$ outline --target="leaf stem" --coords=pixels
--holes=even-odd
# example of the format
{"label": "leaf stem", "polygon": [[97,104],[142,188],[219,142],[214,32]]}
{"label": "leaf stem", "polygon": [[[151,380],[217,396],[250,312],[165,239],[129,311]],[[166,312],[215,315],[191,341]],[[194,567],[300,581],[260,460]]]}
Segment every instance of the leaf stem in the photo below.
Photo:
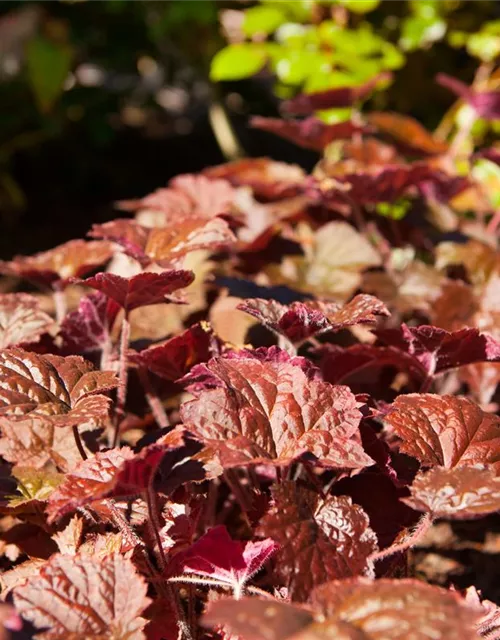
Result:
{"label": "leaf stem", "polygon": [[81,457],[84,461],[88,459],[87,453],[85,451],[77,425],[73,425],[72,428],[73,433],[75,441],[77,447]]}
{"label": "leaf stem", "polygon": [[55,308],[55,314],[57,323],[61,324],[66,314],[67,308],[65,293],[63,289],[57,286],[53,291],[53,297]]}
{"label": "leaf stem", "polygon": [[409,536],[401,542],[393,545],[385,549],[372,554],[369,558],[370,561],[376,562],[397,553],[409,550],[410,548],[415,546],[418,542],[428,531],[431,527],[434,521],[434,518],[431,512],[423,515]]}
{"label": "leaf stem", "polygon": [[120,423],[125,414],[125,408],[127,391],[128,373],[128,351],[130,336],[130,323],[126,314],[123,319],[121,333],[119,359],[119,368],[118,375],[119,381],[117,395],[117,401],[115,413],[115,429],[112,446],[116,447],[119,440],[119,431]]}
{"label": "leaf stem", "polygon": [[143,367],[139,367],[138,372],[139,378],[144,390],[146,399],[157,424],[161,428],[170,426],[170,422],[167,415],[164,407],[154,388],[148,371]]}
{"label": "leaf stem", "polygon": [[160,532],[161,526],[156,497],[154,490],[152,480],[148,485],[147,489],[144,494],[144,498],[147,504],[148,509],[149,521],[150,526],[157,545],[161,568],[163,573],[166,573],[167,567],[167,562],[161,539]]}

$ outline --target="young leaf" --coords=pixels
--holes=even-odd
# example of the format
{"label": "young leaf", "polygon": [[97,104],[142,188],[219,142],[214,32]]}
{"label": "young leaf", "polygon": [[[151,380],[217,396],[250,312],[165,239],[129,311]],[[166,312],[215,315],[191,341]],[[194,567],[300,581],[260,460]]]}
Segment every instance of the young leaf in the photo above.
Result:
{"label": "young leaf", "polygon": [[383,303],[375,297],[367,295],[359,295],[343,306],[335,303],[318,301],[295,302],[288,306],[281,304],[274,300],[250,299],[240,304],[238,308],[258,319],[264,325],[277,334],[285,336],[291,343],[298,344],[316,335],[329,331],[338,331],[346,327],[358,324],[371,324],[376,322],[376,316],[388,316],[389,312]]}
{"label": "young leaf", "polygon": [[189,389],[199,397],[182,405],[181,415],[186,426],[206,443],[219,457],[221,464],[228,467],[251,463],[273,461],[277,464],[288,464],[307,452],[316,457],[319,464],[329,467],[358,468],[373,464],[362,448],[358,428],[361,417],[356,399],[347,387],[336,387],[312,378],[300,366],[278,349],[255,352],[243,352],[235,356],[213,358],[208,364],[195,368],[187,381],[195,380],[201,371],[202,383]]}
{"label": "young leaf", "polygon": [[190,252],[201,250],[217,251],[230,245],[236,240],[226,221],[219,218],[208,219],[204,217],[186,216],[182,221],[164,226],[148,228],[132,220],[124,219],[119,219],[100,225],[94,225],[90,233],[92,237],[101,238],[118,243],[128,255],[135,259],[144,267],[154,263],[166,268],[170,268],[180,261]]}
{"label": "young leaf", "polygon": [[28,343],[38,342],[41,335],[53,328],[54,324],[53,319],[41,310],[39,301],[33,296],[22,293],[0,294],[0,349]]}
{"label": "young leaf", "polygon": [[78,356],[65,357],[49,355],[38,355],[19,348],[12,348],[0,351],[0,415],[9,416],[11,420],[22,419],[26,416],[39,418],[56,426],[70,426],[85,423],[100,425],[107,419],[111,400],[103,394],[117,387],[117,377],[111,372],[95,371],[91,364]]}
{"label": "young leaf", "polygon": [[15,606],[18,612],[37,627],[49,630],[40,637],[62,640],[69,638],[80,640],[88,638],[113,638],[117,640],[144,640],[145,636],[142,630],[146,622],[140,615],[151,602],[146,596],[147,588],[146,582],[136,571],[131,561],[118,554],[114,554],[97,559],[89,555],[69,556],[55,553],[40,570],[39,574],[31,577],[22,585],[15,588],[14,593]]}
{"label": "young leaf", "polygon": [[26,257],[18,256],[9,262],[0,261],[0,273],[21,277],[43,286],[61,287],[67,285],[74,277],[82,277],[109,260],[113,254],[112,245],[107,242],[97,241],[87,242],[83,240],[72,240],[51,250]]}
{"label": "young leaf", "polygon": [[277,555],[276,572],[280,580],[287,588],[292,599],[306,601],[311,589],[330,580],[345,578],[370,572],[367,557],[378,549],[376,536],[369,525],[369,519],[361,507],[352,504],[351,499],[345,496],[320,498],[316,493],[297,487],[295,483],[289,482],[274,486],[272,507],[261,521],[257,533],[275,540],[281,547]]}
{"label": "young leaf", "polygon": [[459,465],[480,463],[492,465],[496,470],[500,470],[500,417],[485,412],[473,402],[465,398],[450,396],[440,396],[432,394],[410,394],[397,397],[385,419],[400,440],[400,451],[418,459],[423,466],[430,467],[438,465],[449,469]]}
{"label": "young leaf", "polygon": [[182,288],[189,286],[194,280],[194,272],[183,270],[172,270],[159,273],[143,273],[127,278],[111,273],[99,273],[92,277],[82,281],[82,283],[101,292],[113,300],[124,309],[127,314],[138,307],[164,303],[170,301],[179,303],[183,299],[170,298],[170,294]]}
{"label": "young leaf", "polygon": [[91,352],[102,349],[110,339],[110,332],[120,308],[118,304],[112,299],[100,292],[96,292],[82,298],[79,303],[78,309],[67,314],[61,324],[60,333],[64,351]]}
{"label": "young leaf", "polygon": [[449,469],[440,467],[436,467],[425,472],[420,472],[415,478],[410,488],[412,497],[403,499],[405,503],[414,509],[430,513],[435,518],[454,518],[471,519],[484,516],[500,510],[500,478],[493,469],[480,465],[459,465]]}
{"label": "young leaf", "polygon": [[233,540],[229,535],[226,528],[221,525],[211,529],[186,551],[179,554],[173,560],[175,567],[187,574],[192,574],[213,579],[232,588],[235,595],[238,599],[243,593],[245,584],[258,572],[263,565],[278,549],[278,545],[270,539],[254,542],[243,542]]}

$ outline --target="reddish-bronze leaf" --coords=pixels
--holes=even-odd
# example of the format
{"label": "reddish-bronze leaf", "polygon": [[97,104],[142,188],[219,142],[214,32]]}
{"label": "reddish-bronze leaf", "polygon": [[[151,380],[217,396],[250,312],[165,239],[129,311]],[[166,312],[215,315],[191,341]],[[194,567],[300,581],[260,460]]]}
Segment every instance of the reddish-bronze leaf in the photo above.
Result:
{"label": "reddish-bronze leaf", "polygon": [[366,126],[349,121],[332,124],[328,124],[314,117],[310,117],[303,120],[290,120],[253,116],[250,121],[251,127],[272,133],[302,147],[316,151],[321,152],[334,140],[350,139],[355,133],[362,133],[367,130]]}
{"label": "reddish-bronze leaf", "polygon": [[41,310],[39,301],[33,296],[22,293],[0,294],[0,349],[27,343],[39,341],[41,335],[54,327],[54,320]]}
{"label": "reddish-bronze leaf", "polygon": [[151,228],[139,224],[133,220],[119,219],[100,225],[94,225],[90,234],[94,237],[113,241],[121,245],[126,253],[138,261],[144,268],[153,263],[170,268],[181,260],[190,252],[200,250],[219,250],[233,244],[235,238],[226,221],[220,218],[211,218],[190,216],[183,219],[181,223]]}
{"label": "reddish-bronze leaf", "polygon": [[182,288],[189,286],[194,280],[194,272],[183,270],[170,270],[160,273],[152,273],[146,272],[127,278],[111,273],[99,273],[95,276],[84,280],[83,284],[100,291],[113,300],[128,313],[134,309],[145,306],[164,303],[170,301],[179,303],[183,299],[171,298],[170,294]]}
{"label": "reddish-bronze leaf", "polygon": [[134,361],[145,367],[162,378],[172,381],[177,380],[186,374],[193,366],[210,358],[212,342],[216,340],[210,327],[205,323],[199,323],[188,329],[179,335],[173,337],[162,343],[154,345],[143,350],[134,357]]}
{"label": "reddish-bronze leaf", "polygon": [[311,589],[330,580],[350,577],[354,575],[365,574],[371,571],[367,558],[378,549],[376,534],[370,529],[368,517],[361,507],[354,505],[349,497],[343,496],[322,498],[317,494],[289,482],[276,485],[273,491],[273,502],[269,511],[261,521],[257,533],[275,540],[281,547],[277,555],[276,572],[280,580],[288,589],[292,599],[302,601],[308,600]]}
{"label": "reddish-bronze leaf", "polygon": [[110,332],[120,308],[116,302],[102,293],[97,291],[81,299],[77,310],[68,313],[61,324],[60,333],[63,343],[63,348],[67,351],[91,352],[102,349],[104,345],[110,341]]}
{"label": "reddish-bronze leaf", "polygon": [[40,569],[40,574],[30,577],[26,583],[14,589],[14,600],[17,611],[37,627],[48,630],[37,637],[55,640],[86,640],[90,638],[113,638],[117,640],[143,640],[145,636],[142,630],[146,622],[140,615],[151,602],[146,596],[147,584],[137,572],[131,561],[118,554],[109,555],[98,559],[84,554],[72,556],[56,554]]}
{"label": "reddish-bronze leaf", "polygon": [[113,254],[111,243],[99,241],[87,242],[83,240],[72,240],[51,250],[26,257],[22,256],[15,257],[11,262],[0,262],[0,272],[10,275],[15,275],[45,286],[65,286],[73,277],[82,277],[109,260]]}
{"label": "reddish-bronze leaf", "polygon": [[442,86],[447,88],[458,96],[471,106],[476,112],[479,117],[488,120],[493,120],[500,119],[500,92],[496,90],[477,91],[456,78],[447,75],[443,73],[439,73],[436,78],[437,82]]}
{"label": "reddish-bronze leaf", "polygon": [[346,327],[358,324],[375,323],[377,315],[387,316],[389,313],[385,305],[375,297],[361,294],[352,299],[349,303],[342,305],[336,303],[317,301],[295,302],[290,305],[284,305],[274,300],[266,300],[258,298],[246,300],[237,307],[253,316],[275,333],[285,336],[291,343],[298,344],[316,335],[329,331],[338,331]]}
{"label": "reddish-bronze leaf", "polygon": [[418,474],[411,485],[411,497],[402,500],[413,509],[430,513],[435,518],[451,518],[468,519],[480,517],[500,510],[500,478],[493,469],[480,465],[459,465],[450,469],[437,467]]}
{"label": "reddish-bronze leaf", "polygon": [[117,379],[114,373],[94,370],[93,366],[82,358],[77,356],[64,357],[31,353],[19,348],[0,350],[0,415],[9,416],[11,420],[22,419],[26,416],[41,418],[57,426],[69,426],[87,423],[99,425],[107,419],[111,400],[103,394],[117,387]]}
{"label": "reddish-bronze leaf", "polygon": [[385,419],[397,436],[401,439],[400,450],[405,453],[418,459],[423,466],[430,467],[438,465],[447,468],[452,468],[458,465],[482,463],[492,465],[496,470],[500,470],[500,417],[485,412],[473,402],[463,397],[441,396],[430,394],[408,394],[397,398]]}
{"label": "reddish-bronze leaf", "polygon": [[375,126],[377,130],[393,139],[396,143],[400,143],[406,148],[419,153],[431,155],[437,155],[445,153],[448,149],[448,144],[445,142],[436,138],[428,131],[416,120],[408,116],[390,112],[378,112],[374,111],[369,113],[365,116],[367,122]]}
{"label": "reddish-bronze leaf", "polygon": [[377,75],[361,85],[333,88],[318,92],[300,94],[282,104],[282,110],[287,113],[298,115],[309,115],[315,111],[336,108],[348,107],[368,97],[375,89],[379,83],[388,83],[392,78],[391,72],[384,72]]}
{"label": "reddish-bronze leaf", "polygon": [[210,178],[223,178],[236,186],[250,186],[256,196],[271,200],[278,198],[292,197],[298,195],[302,188],[302,184],[306,176],[302,168],[297,165],[280,162],[265,157],[261,158],[246,158],[205,169],[203,173]]}
{"label": "reddish-bronze leaf", "polygon": [[234,635],[247,640],[262,640],[264,628],[266,640],[285,640],[294,635],[314,622],[314,618],[311,612],[304,608],[284,602],[267,600],[254,597],[245,597],[237,601],[231,598],[224,598],[210,603],[202,621],[206,626],[215,627],[228,627]]}
{"label": "reddish-bronze leaf", "polygon": [[[337,580],[319,587],[312,594],[312,605],[327,623],[337,621],[348,625],[346,634],[340,638],[348,640],[477,640],[473,622],[480,616],[478,610],[470,607],[455,593],[411,579],[392,580],[388,579],[371,580],[359,578],[344,580]],[[297,634],[296,640],[305,640],[308,635]],[[315,637],[324,637],[324,633]]]}
{"label": "reddish-bronze leaf", "polygon": [[358,429],[361,417],[356,399],[347,387],[333,386],[311,377],[312,368],[306,373],[300,366],[300,359],[292,360],[281,350],[273,349],[214,358],[207,364],[193,370],[193,380],[201,373],[203,382],[189,388],[199,397],[182,405],[181,415],[186,426],[218,454],[222,466],[234,466],[265,461],[285,465],[307,453],[314,455],[320,465],[343,468],[358,468],[370,465],[373,461],[363,450]]}
{"label": "reddish-bronze leaf", "polygon": [[423,325],[416,327],[409,327],[403,323],[400,329],[390,329],[377,332],[377,336],[384,342],[406,352],[418,360],[429,376],[433,376],[446,370],[477,362],[500,362],[500,343],[491,336],[481,333],[477,328],[466,328],[451,332],[429,325]]}

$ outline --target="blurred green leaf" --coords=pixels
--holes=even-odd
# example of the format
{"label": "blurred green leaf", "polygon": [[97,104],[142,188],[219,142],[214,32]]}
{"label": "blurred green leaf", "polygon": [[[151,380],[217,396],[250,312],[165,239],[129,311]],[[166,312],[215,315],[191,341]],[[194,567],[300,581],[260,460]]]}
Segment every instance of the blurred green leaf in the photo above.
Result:
{"label": "blurred green leaf", "polygon": [[287,20],[286,16],[278,7],[272,6],[256,6],[245,11],[243,26],[243,32],[249,37],[259,34],[269,34],[273,32],[282,24]]}
{"label": "blurred green leaf", "polygon": [[372,11],[378,7],[380,3],[380,0],[339,0],[339,4],[340,4],[352,12],[362,14]]}
{"label": "blurred green leaf", "polygon": [[402,32],[400,40],[400,46],[407,51],[412,51],[428,45],[440,40],[445,35],[447,26],[445,21],[438,17],[433,17],[429,18],[421,16],[413,16],[403,20]]}
{"label": "blurred green leaf", "polygon": [[297,85],[304,83],[311,75],[319,72],[323,69],[329,71],[330,67],[326,61],[326,57],[323,53],[316,51],[312,51],[282,50],[280,55],[274,60],[273,69],[281,81],[286,84]]}
{"label": "blurred green leaf", "polygon": [[222,81],[237,80],[249,77],[260,71],[266,62],[267,56],[265,48],[261,45],[253,43],[241,43],[237,44],[232,44],[219,51],[214,57],[211,64],[210,76],[213,81]]}
{"label": "blurred green leaf", "polygon": [[472,56],[476,57],[485,62],[491,62],[497,58],[500,53],[500,36],[489,33],[480,32],[475,34],[471,34],[466,41],[466,46],[467,50]]}
{"label": "blurred green leaf", "polygon": [[272,6],[277,7],[288,15],[290,19],[299,22],[307,22],[311,17],[312,13],[312,9],[315,3],[314,0],[261,0],[262,4],[266,6]]}
{"label": "blurred green leaf", "polygon": [[380,215],[384,217],[392,219],[397,221],[403,219],[407,214],[409,210],[411,204],[409,200],[404,199],[391,203],[378,203],[375,208],[376,212]]}
{"label": "blurred green leaf", "polygon": [[483,189],[494,208],[500,207],[500,168],[497,164],[485,159],[480,159],[475,165],[472,170],[472,177],[483,185]]}
{"label": "blurred green leaf", "polygon": [[42,36],[37,36],[28,42],[26,50],[26,62],[29,81],[39,110],[43,113],[48,113],[53,107],[62,93],[65,81],[71,68],[73,50],[70,44],[63,42],[54,42]]}

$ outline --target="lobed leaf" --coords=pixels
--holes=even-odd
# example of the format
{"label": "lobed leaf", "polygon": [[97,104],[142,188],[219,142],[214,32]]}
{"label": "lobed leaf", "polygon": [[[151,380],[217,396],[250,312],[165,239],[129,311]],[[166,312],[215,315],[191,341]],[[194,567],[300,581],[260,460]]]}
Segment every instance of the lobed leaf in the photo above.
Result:
{"label": "lobed leaf", "polygon": [[39,301],[33,296],[22,293],[0,294],[0,349],[20,345],[24,343],[38,342],[42,334],[46,333],[54,327],[54,322],[51,317],[41,310]]}

